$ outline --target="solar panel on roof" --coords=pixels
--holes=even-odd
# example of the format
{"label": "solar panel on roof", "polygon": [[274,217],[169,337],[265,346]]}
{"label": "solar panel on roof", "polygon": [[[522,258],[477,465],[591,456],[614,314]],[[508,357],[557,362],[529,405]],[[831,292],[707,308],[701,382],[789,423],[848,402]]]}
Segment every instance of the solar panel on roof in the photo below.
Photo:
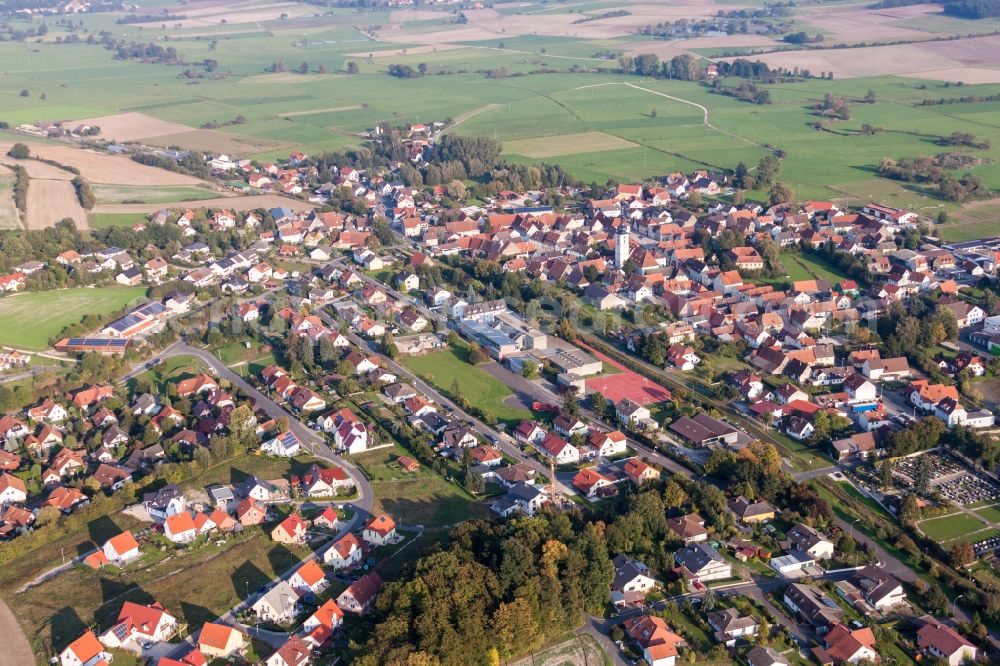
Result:
{"label": "solar panel on roof", "polygon": [[116,625],[113,629],[113,633],[120,643],[128,636],[128,628],[125,622]]}
{"label": "solar panel on roof", "polygon": [[128,345],[128,341],[123,339],[103,338],[71,338],[67,340],[67,346],[80,347],[123,347]]}

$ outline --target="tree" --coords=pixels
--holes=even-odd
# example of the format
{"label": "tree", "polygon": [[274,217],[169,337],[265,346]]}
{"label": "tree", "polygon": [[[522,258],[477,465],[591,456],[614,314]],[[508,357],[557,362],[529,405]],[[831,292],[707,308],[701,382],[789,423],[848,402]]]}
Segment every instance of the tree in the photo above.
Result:
{"label": "tree", "polygon": [[650,115],[651,118],[656,118],[657,116],[657,112],[656,108],[652,108],[649,115]]}
{"label": "tree", "polygon": [[879,475],[881,487],[884,489],[890,489],[894,486],[893,473],[894,463],[888,459],[883,461],[879,468]]}
{"label": "tree", "polygon": [[399,355],[399,351],[397,346],[394,341],[394,338],[391,332],[386,332],[382,338],[381,345],[383,353],[390,359],[396,359]]}
{"label": "tree", "polygon": [[591,395],[591,405],[592,409],[599,417],[607,414],[609,403],[606,397],[598,391],[594,391]]}
{"label": "tree", "polygon": [[307,62],[303,61],[300,65],[298,69],[299,73],[305,74],[309,72],[309,66]]}
{"label": "tree", "polygon": [[925,455],[921,455],[917,460],[915,465],[914,488],[915,493],[919,495],[926,495],[929,489],[929,486],[932,475],[932,464],[930,458]]}
{"label": "tree", "polygon": [[899,515],[900,521],[904,523],[912,523],[920,517],[920,510],[918,505],[916,496],[911,493],[906,496],[900,508]]}
{"label": "tree", "polygon": [[523,378],[530,379],[535,379],[538,375],[538,366],[536,362],[532,361],[523,361],[521,372]]}
{"label": "tree", "polygon": [[783,203],[790,203],[794,198],[794,193],[788,185],[780,181],[774,183],[774,184],[769,191],[769,201],[771,205],[775,205]]}
{"label": "tree", "polygon": [[230,415],[229,427],[231,438],[243,447],[247,448],[256,441],[256,419],[251,408],[247,404],[242,404],[235,408]]}
{"label": "tree", "polygon": [[838,540],[837,545],[837,550],[844,555],[848,556],[852,556],[856,553],[857,544],[854,538],[848,533],[843,533]]}
{"label": "tree", "polygon": [[572,416],[576,416],[579,411],[579,401],[575,387],[568,387],[563,395],[562,402],[563,411]]}
{"label": "tree", "polygon": [[467,362],[471,365],[478,365],[487,361],[488,359],[487,355],[483,352],[481,348],[478,344],[473,342],[468,345]]}
{"label": "tree", "polygon": [[353,61],[349,61],[346,66],[346,70],[348,74],[357,74],[359,71],[359,67],[357,63]]}
{"label": "tree", "polygon": [[976,559],[974,550],[972,544],[967,542],[959,542],[953,546],[950,555],[950,561],[952,566],[956,568],[963,568],[973,563]]}
{"label": "tree", "polygon": [[869,89],[864,97],[864,102],[870,104],[874,104],[876,101],[876,94],[873,89]]}
{"label": "tree", "polygon": [[30,96],[30,92],[26,89],[22,89],[19,94],[20,97],[28,97]]}
{"label": "tree", "polygon": [[675,509],[682,507],[688,500],[688,495],[684,489],[674,478],[668,480],[663,493],[663,502],[665,507]]}
{"label": "tree", "polygon": [[12,158],[17,159],[27,159],[30,155],[30,149],[26,144],[18,142],[13,145],[7,154]]}

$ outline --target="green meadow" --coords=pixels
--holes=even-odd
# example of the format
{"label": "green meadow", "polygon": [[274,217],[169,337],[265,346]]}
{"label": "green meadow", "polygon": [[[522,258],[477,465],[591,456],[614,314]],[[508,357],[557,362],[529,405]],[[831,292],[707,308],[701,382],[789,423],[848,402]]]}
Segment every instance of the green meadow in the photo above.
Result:
{"label": "green meadow", "polygon": [[9,295],[0,299],[0,343],[32,350],[41,350],[49,346],[49,339],[60,333],[65,327],[78,322],[87,314],[102,316],[112,313],[136,301],[145,294],[145,287],[100,287],[96,288],[77,288]]}
{"label": "green meadow", "polygon": [[[916,106],[924,98],[998,94],[1000,84],[955,86],[941,82],[895,77],[818,80],[768,85],[774,104],[760,106],[712,93],[707,86],[691,82],[641,79],[612,72],[617,60],[603,58],[648,40],[638,34],[601,40],[533,34],[498,34],[495,40],[449,41],[448,48],[369,40],[362,27],[395,25],[391,13],[310,7],[281,20],[241,20],[241,12],[254,12],[266,3],[244,2],[234,6],[229,20],[189,27],[116,25],[117,13],[78,16],[88,31],[108,30],[128,40],[169,43],[197,72],[206,57],[219,61],[214,78],[190,79],[178,76],[186,67],[113,60],[112,53],[98,44],[54,44],[52,38],[66,34],[53,27],[47,42],[0,42],[5,73],[0,79],[0,119],[10,123],[79,118],[131,111],[194,127],[244,116],[247,123],[219,128],[229,134],[286,143],[312,154],[361,143],[359,134],[383,121],[399,125],[452,118],[462,120],[452,132],[493,136],[505,141],[543,137],[558,146],[563,136],[598,132],[611,137],[600,147],[564,145],[557,156],[541,157],[508,152],[515,162],[557,161],[582,181],[629,180],[652,177],[676,170],[733,168],[739,160],[752,167],[772,146],[785,151],[780,179],[789,184],[798,198],[833,199],[843,203],[872,199],[933,215],[939,209],[958,212],[958,205],[942,203],[927,189],[874,176],[881,159],[930,155],[953,149],[983,158],[971,171],[992,188],[1000,188],[1000,124],[995,122],[995,103]],[[819,118],[811,108],[827,94],[860,100],[870,88],[876,92],[876,104],[853,103],[850,120],[831,122],[829,132],[809,126]],[[564,6],[542,5],[500,9],[505,14],[599,13],[612,4],[571,1]],[[441,11],[439,16],[402,23],[412,37],[453,28],[453,15]],[[988,150],[944,148],[937,141],[955,131],[969,132],[994,146]],[[177,191],[162,196],[107,187],[97,195],[106,202],[136,199],[153,202],[177,198]],[[426,65],[428,75],[408,80],[387,75],[389,64]],[[288,154],[288,146],[250,156],[270,160]],[[486,78],[486,69],[506,68],[506,78]],[[858,133],[865,123],[882,129],[872,136]],[[268,73],[271,64],[283,61],[288,72]],[[346,74],[349,61],[358,65],[359,74]],[[15,26],[31,26],[29,20],[15,19]],[[588,73],[570,72],[572,68],[594,68]],[[304,61],[310,73],[296,71]]]}

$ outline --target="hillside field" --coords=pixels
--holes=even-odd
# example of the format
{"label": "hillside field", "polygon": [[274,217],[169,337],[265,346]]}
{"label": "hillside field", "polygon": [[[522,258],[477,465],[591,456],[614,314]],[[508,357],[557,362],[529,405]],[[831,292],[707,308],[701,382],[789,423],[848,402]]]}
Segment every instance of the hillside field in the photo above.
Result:
{"label": "hillside field", "polygon": [[11,295],[0,298],[0,344],[32,350],[41,350],[49,347],[49,339],[59,334],[66,326],[78,322],[87,314],[102,316],[112,313],[141,298],[146,293],[143,287],[100,287],[96,288],[79,288]]}

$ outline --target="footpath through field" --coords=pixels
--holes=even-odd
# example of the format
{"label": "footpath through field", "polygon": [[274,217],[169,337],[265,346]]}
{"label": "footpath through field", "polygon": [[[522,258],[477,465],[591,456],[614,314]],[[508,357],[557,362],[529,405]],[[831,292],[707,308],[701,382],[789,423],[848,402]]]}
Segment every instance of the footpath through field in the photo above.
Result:
{"label": "footpath through field", "polygon": [[642,91],[693,106],[701,110],[703,114],[703,124],[710,129],[730,137],[765,149],[773,153],[774,149],[751,139],[736,134],[720,128],[711,123],[709,117],[709,109],[701,104],[647,88],[628,82],[623,83],[609,82],[610,83],[592,84],[572,89],[577,90],[614,85],[624,85]]}

